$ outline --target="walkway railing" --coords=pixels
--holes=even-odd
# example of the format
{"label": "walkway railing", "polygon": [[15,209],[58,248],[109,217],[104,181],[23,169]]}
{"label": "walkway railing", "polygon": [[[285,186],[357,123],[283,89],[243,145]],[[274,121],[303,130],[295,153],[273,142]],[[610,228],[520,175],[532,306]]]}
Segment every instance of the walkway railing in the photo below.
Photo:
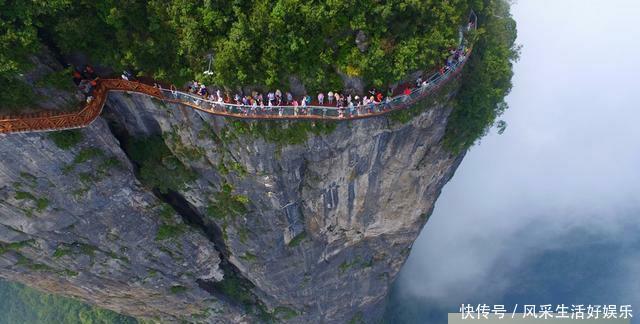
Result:
{"label": "walkway railing", "polygon": [[359,106],[338,108],[329,106],[261,106],[241,105],[214,101],[205,99],[197,95],[175,90],[163,89],[137,82],[117,79],[98,79],[94,92],[92,101],[79,111],[73,112],[59,112],[49,111],[30,114],[23,114],[11,116],[0,116],[0,133],[38,132],[79,128],[89,126],[101,113],[109,91],[134,92],[152,96],[164,101],[180,104],[214,115],[245,119],[302,120],[350,120],[366,118],[385,114],[405,108],[437,91],[441,86],[458,74],[466,63],[466,59],[456,64],[442,74],[437,72],[428,79],[426,85],[415,88],[407,95],[402,94],[382,101]]}
{"label": "walkway railing", "polygon": [[456,77],[462,70],[471,53],[469,50],[462,59],[455,61],[445,72],[437,72],[429,76],[424,85],[413,89],[408,95],[402,94],[369,104],[351,107],[311,106],[258,106],[234,104],[210,100],[190,93],[169,89],[164,89],[137,82],[118,79],[98,79],[93,94],[93,99],[81,110],[74,112],[57,112],[49,111],[30,114],[23,114],[11,116],[0,116],[0,133],[38,132],[71,129],[85,127],[91,124],[101,113],[109,91],[132,92],[148,95],[164,101],[184,105],[214,115],[244,119],[299,120],[352,120],[373,117],[404,109],[437,91],[448,81]]}
{"label": "walkway railing", "polygon": [[25,114],[4,116],[0,116],[0,133],[14,133],[52,131],[81,128],[90,125],[101,113],[109,91],[123,91],[140,93],[156,97],[162,100],[163,96],[160,90],[155,87],[136,82],[114,79],[98,79],[93,92],[93,99],[85,107],[78,111],[72,112],[47,111]]}
{"label": "walkway railing", "polygon": [[165,101],[177,103],[189,106],[211,114],[246,119],[262,119],[335,120],[351,120],[371,117],[380,115],[405,108],[436,91],[445,83],[459,73],[466,62],[466,59],[453,64],[445,73],[435,73],[428,78],[426,85],[414,88],[409,95],[403,94],[388,98],[380,102],[373,102],[368,104],[351,107],[319,106],[312,105],[306,106],[263,106],[235,104],[207,99],[201,96],[185,92],[167,89],[161,89]]}

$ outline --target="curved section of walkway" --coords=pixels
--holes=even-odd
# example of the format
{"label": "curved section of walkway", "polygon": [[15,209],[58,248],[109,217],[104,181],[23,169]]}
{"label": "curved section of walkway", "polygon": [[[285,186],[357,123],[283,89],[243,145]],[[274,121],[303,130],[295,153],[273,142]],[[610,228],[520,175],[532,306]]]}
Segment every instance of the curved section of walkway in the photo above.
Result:
{"label": "curved section of walkway", "polygon": [[110,79],[99,79],[94,89],[93,100],[80,110],[73,112],[68,112],[46,111],[35,113],[4,116],[0,116],[0,133],[13,133],[36,132],[64,130],[85,127],[91,124],[101,113],[109,91],[125,91],[145,94],[162,99],[163,95],[159,89],[141,83]]}
{"label": "curved section of walkway", "polygon": [[55,131],[85,127],[91,124],[100,114],[110,91],[130,92],[148,95],[164,101],[184,105],[214,115],[244,119],[267,120],[350,120],[368,118],[382,115],[405,108],[434,93],[448,81],[456,77],[461,71],[467,59],[457,63],[443,73],[435,73],[426,80],[428,84],[413,89],[409,95],[399,95],[382,102],[358,106],[352,109],[348,107],[312,106],[303,107],[285,106],[277,106],[265,107],[233,104],[208,100],[196,95],[184,92],[159,88],[138,82],[115,79],[98,79],[94,90],[93,99],[81,110],[74,112],[60,112],[50,111],[10,116],[0,116],[0,133],[13,133]]}

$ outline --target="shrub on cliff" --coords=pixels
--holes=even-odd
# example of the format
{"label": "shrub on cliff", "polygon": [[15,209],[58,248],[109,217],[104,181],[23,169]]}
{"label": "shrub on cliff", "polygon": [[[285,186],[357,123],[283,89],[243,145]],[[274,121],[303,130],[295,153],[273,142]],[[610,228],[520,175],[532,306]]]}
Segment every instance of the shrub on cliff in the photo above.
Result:
{"label": "shrub on cliff", "polygon": [[62,149],[67,150],[73,147],[79,143],[83,140],[83,133],[79,130],[76,129],[72,130],[67,130],[52,132],[48,134],[49,138],[53,141],[55,145]]}
{"label": "shrub on cliff", "polygon": [[168,148],[161,136],[151,136],[144,138],[135,138],[129,141],[126,145],[126,150],[130,157],[139,167],[139,178],[145,185],[153,189],[157,189],[162,193],[184,189],[187,183],[195,179],[195,174],[177,159]]}

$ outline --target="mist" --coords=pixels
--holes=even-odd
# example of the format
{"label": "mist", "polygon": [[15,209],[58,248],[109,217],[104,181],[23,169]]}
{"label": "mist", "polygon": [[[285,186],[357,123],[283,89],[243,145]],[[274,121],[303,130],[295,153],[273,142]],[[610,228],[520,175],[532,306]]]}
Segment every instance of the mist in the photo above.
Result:
{"label": "mist", "polygon": [[510,109],[501,117],[509,124],[506,132],[500,136],[493,131],[471,150],[437,202],[434,213],[421,234],[394,288],[388,310],[394,321],[422,323],[443,321],[447,312],[456,312],[462,303],[610,303],[640,305],[640,241],[637,234],[640,226],[640,103],[639,25],[640,3],[632,0],[599,1],[585,0],[521,0],[512,5],[512,13],[518,24],[518,43],[523,46],[520,59],[514,66],[513,90],[507,99]]}

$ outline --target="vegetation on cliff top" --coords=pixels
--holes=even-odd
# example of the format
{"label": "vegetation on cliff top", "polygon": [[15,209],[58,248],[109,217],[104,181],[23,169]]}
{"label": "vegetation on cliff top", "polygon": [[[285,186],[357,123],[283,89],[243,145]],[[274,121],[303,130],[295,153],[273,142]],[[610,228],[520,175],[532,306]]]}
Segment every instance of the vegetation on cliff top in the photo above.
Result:
{"label": "vegetation on cliff top", "polygon": [[445,49],[456,44],[458,37],[458,27],[465,19],[477,0],[377,1],[373,0],[304,2],[289,0],[272,0],[230,1],[210,0],[188,1],[172,0],[128,1],[124,2],[110,1],[55,0],[46,2],[0,1],[0,76],[10,76],[28,64],[26,57],[45,43],[65,53],[80,51],[88,54],[96,62],[116,68],[134,68],[155,77],[176,81],[189,79],[207,68],[209,54],[213,54],[212,76],[207,81],[230,86],[256,84],[270,86],[286,84],[290,75],[296,75],[311,89],[341,85],[337,70],[351,76],[361,76],[376,86],[405,77],[409,72],[440,63],[446,54]]}

